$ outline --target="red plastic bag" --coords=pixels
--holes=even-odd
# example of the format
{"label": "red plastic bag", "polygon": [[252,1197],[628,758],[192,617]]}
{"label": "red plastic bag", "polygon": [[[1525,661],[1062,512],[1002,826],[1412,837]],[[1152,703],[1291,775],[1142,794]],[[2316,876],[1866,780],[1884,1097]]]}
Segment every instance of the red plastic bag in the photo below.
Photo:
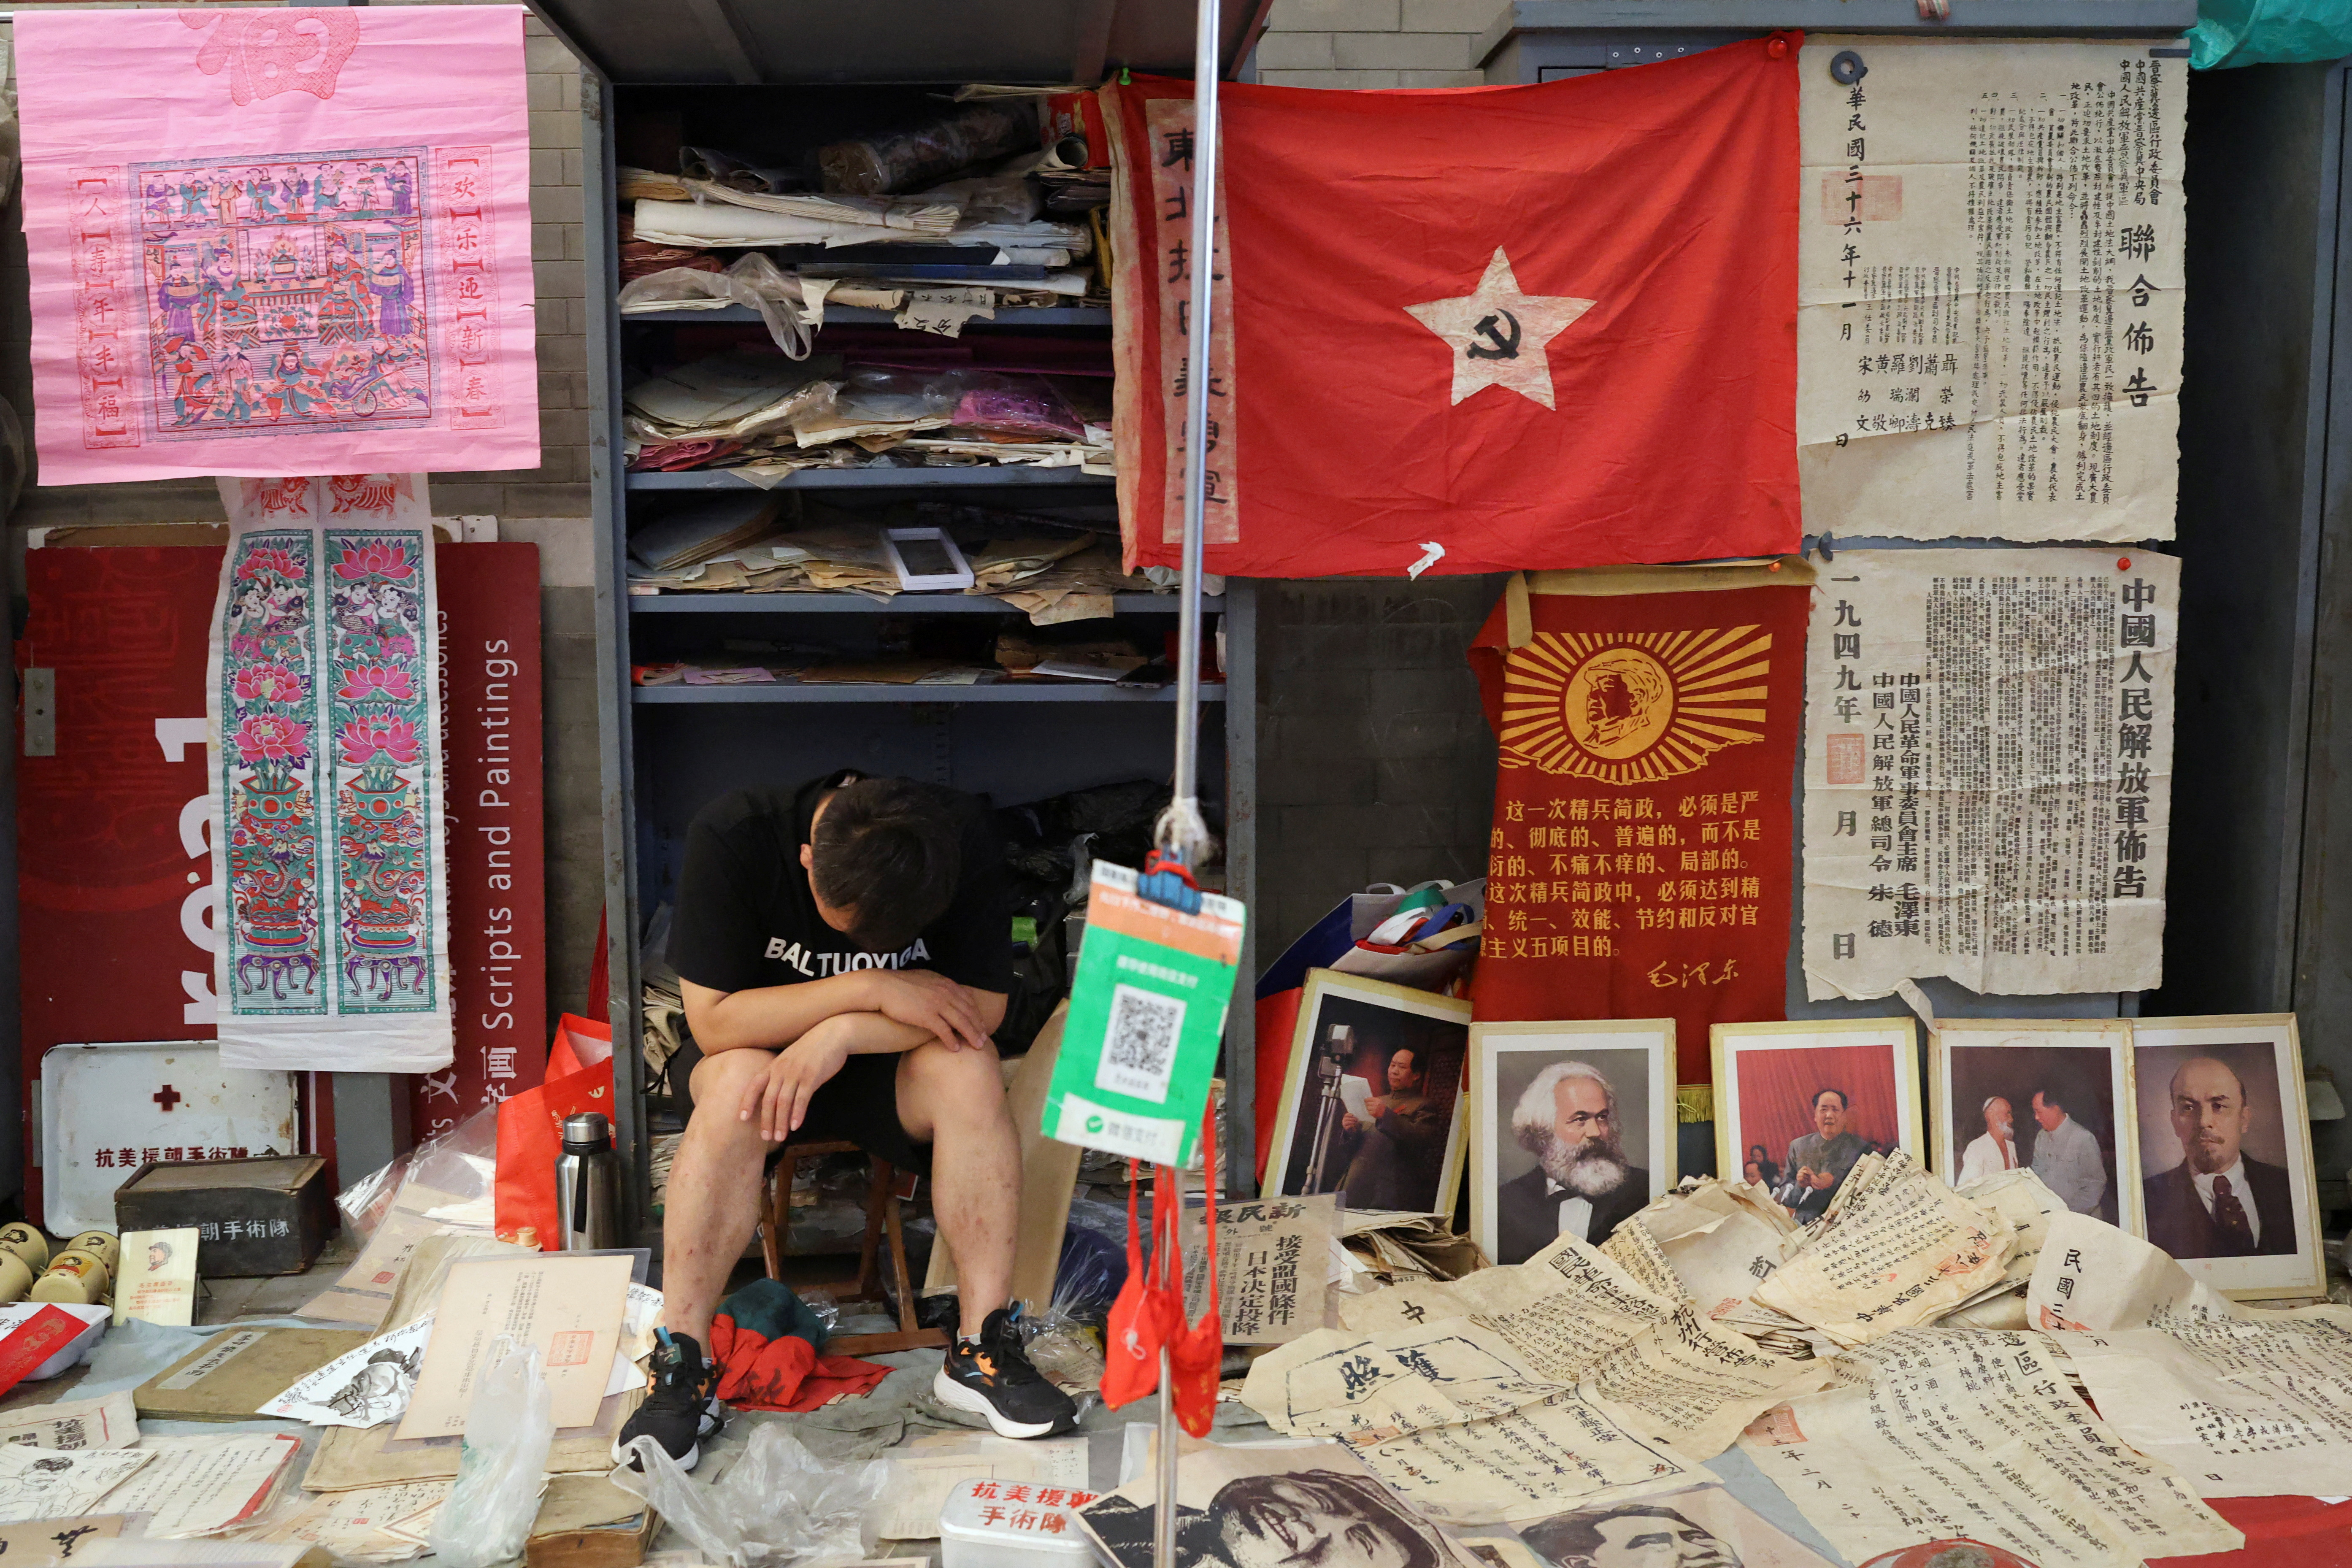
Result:
{"label": "red plastic bag", "polygon": [[566,1116],[593,1110],[614,1119],[614,1081],[609,1029],[567,1014],[562,1019],[551,1047],[546,1083],[511,1096],[498,1107],[495,1200],[495,1226],[499,1238],[513,1241],[524,1227],[534,1229],[542,1250],[557,1241],[554,1166],[561,1151],[561,1123]]}

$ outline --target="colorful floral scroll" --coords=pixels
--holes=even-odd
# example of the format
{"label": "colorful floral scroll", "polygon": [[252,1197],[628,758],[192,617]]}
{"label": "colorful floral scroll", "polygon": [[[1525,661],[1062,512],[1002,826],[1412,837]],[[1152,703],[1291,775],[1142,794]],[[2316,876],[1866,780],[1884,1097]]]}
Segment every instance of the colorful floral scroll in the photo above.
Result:
{"label": "colorful floral scroll", "polygon": [[224,480],[233,527],[216,607],[209,701],[214,727],[214,855],[226,907],[216,910],[216,991],[226,1065],[352,1071],[425,1071],[447,1066],[452,1053],[431,518],[422,476],[369,474],[318,479]]}

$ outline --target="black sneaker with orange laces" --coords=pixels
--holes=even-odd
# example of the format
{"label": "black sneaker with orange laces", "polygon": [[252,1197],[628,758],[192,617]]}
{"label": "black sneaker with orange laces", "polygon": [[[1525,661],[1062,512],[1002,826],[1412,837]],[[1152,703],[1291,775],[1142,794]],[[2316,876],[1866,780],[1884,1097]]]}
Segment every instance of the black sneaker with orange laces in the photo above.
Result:
{"label": "black sneaker with orange laces", "polygon": [[611,1452],[615,1462],[643,1468],[626,1448],[638,1436],[651,1436],[683,1470],[692,1470],[699,1460],[699,1441],[715,1434],[723,1423],[725,1407],[715,1394],[719,1368],[704,1357],[699,1343],[690,1336],[674,1335],[665,1329],[657,1331],[657,1345],[650,1360],[654,1384],[616,1436]]}
{"label": "black sneaker with orange laces", "polygon": [[982,1415],[996,1434],[1010,1438],[1035,1438],[1074,1430],[1076,1412],[1074,1402],[1036,1371],[1024,1353],[1018,1327],[1018,1303],[989,1313],[978,1340],[956,1337],[934,1381],[934,1394],[945,1405]]}

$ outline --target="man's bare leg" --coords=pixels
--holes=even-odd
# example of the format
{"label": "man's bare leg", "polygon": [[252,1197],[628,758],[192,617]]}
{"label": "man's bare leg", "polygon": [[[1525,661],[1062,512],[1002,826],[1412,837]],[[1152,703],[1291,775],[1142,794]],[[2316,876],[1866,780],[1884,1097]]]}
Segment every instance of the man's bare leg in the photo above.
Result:
{"label": "man's bare leg", "polygon": [[931,1143],[934,1205],[940,1236],[951,1250],[958,1276],[961,1334],[978,1339],[987,1315],[1009,1301],[1022,1176],[1017,1133],[1005,1100],[999,1061],[993,1050],[950,1049],[933,1041],[904,1055],[897,1077],[898,1110],[901,1123],[914,1140]]}
{"label": "man's bare leg", "polygon": [[736,1114],[747,1084],[765,1072],[774,1058],[767,1051],[741,1047],[705,1057],[693,1070],[691,1089],[695,1109],[676,1153],[667,1191],[664,1217],[663,1324],[674,1334],[690,1335],[708,1354],[711,1319],[733,1268],[760,1221],[765,1156],[776,1145],[761,1137],[756,1121],[742,1120]]}

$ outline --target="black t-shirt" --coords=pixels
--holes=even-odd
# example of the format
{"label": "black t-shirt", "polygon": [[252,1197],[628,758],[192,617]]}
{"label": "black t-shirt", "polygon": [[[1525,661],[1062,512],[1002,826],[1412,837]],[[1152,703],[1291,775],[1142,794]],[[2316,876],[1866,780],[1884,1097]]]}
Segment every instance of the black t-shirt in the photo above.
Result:
{"label": "black t-shirt", "polygon": [[1013,983],[1009,896],[1002,847],[983,803],[969,795],[937,788],[940,805],[960,828],[960,880],[949,909],[899,953],[872,954],[827,924],[817,910],[800,857],[816,806],[827,792],[861,776],[845,769],[793,790],[749,788],[723,795],[698,813],[689,826],[679,895],[669,938],[668,957],[682,978],[724,993],[805,982],[866,968],[928,968],[976,989],[1006,994]]}

